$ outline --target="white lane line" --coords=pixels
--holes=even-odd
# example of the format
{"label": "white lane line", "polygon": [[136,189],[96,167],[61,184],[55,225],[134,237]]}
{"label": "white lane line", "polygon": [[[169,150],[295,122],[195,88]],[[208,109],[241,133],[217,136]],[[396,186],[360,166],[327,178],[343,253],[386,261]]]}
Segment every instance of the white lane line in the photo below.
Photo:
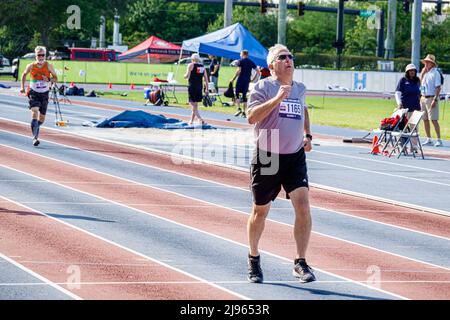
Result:
{"label": "white lane line", "polygon": [[[329,210],[329,209],[317,206],[313,206],[317,209],[342,215],[351,218],[355,218],[360,220],[367,221],[372,223],[376,223],[382,225],[399,229],[406,231],[411,232],[411,231],[422,235],[429,236],[430,236],[444,240],[450,241],[450,238],[448,237],[432,234],[418,230],[414,230],[409,228],[390,224],[378,221],[363,217],[358,216],[354,216],[354,215],[335,210]],[[381,211],[376,211],[379,212]]]}
{"label": "white lane line", "polygon": [[325,154],[334,156],[339,157],[353,159],[361,160],[365,161],[374,162],[386,165],[396,166],[408,168],[416,169],[420,171],[427,171],[439,173],[450,174],[450,172],[449,171],[445,171],[434,169],[423,167],[404,164],[379,160],[375,159],[364,158],[355,156],[341,154],[330,152],[320,151],[316,150],[312,150],[313,153]]}
{"label": "white lane line", "polygon": [[[70,109],[69,113],[65,112],[63,112],[63,116],[66,120],[66,118],[79,120],[79,121],[83,122],[88,120],[78,117],[83,117],[83,116],[92,118],[96,117],[97,118],[106,118],[106,115],[101,115],[93,113],[87,113],[83,111],[79,111],[72,109]],[[21,107],[16,105],[11,105],[4,103],[0,102],[0,106],[1,104],[3,109],[3,107],[11,108],[15,110],[16,110]],[[67,107],[74,106],[74,105],[60,103],[61,107]],[[51,117],[54,115],[50,112],[46,113]],[[51,107],[49,103],[49,109],[48,107],[49,111]],[[27,100],[24,104],[28,104]],[[71,115],[76,113],[76,116]],[[111,110],[109,111],[113,111],[115,110]],[[105,111],[104,108],[103,111]],[[80,105],[75,105],[78,106]]]}
{"label": "white lane line", "polygon": [[[126,282],[85,282],[55,283],[58,285],[70,285],[77,286],[94,285],[92,286],[101,285],[198,285],[202,283],[196,281],[130,281]],[[391,283],[406,284],[430,284],[428,283],[437,284],[442,284],[447,285],[450,281],[429,281],[425,280],[423,281],[419,280],[413,281],[380,280],[375,282],[378,284],[387,284]],[[281,284],[286,283],[304,285],[297,280],[264,280],[264,284]],[[41,283],[0,283],[0,286],[5,286],[9,287],[16,286],[41,286],[47,284]],[[307,285],[337,283],[346,284],[348,281],[340,280],[317,280]],[[212,283],[219,285],[227,284],[245,284],[252,285],[248,281],[238,280],[234,281],[230,280],[231,281],[213,281]],[[361,283],[365,283],[368,281],[364,280],[357,282]]]}
{"label": "white lane line", "polygon": [[[69,167],[72,166],[76,167],[80,169],[90,171],[100,175],[104,175],[115,179],[127,181],[143,187],[156,189],[156,190],[172,194],[176,196],[194,201],[236,212],[248,216],[249,214],[245,212],[204,200],[185,195],[174,191],[162,189],[157,187],[152,187],[144,183],[121,177],[118,177],[111,174],[98,171],[94,169],[88,168],[75,164],[69,163],[65,161],[40,155],[13,147],[5,146],[0,143],[0,146],[17,150],[17,151],[27,153],[36,156],[45,158],[49,160],[59,162]],[[355,242],[315,231],[312,232],[322,236],[337,240],[340,240],[355,245],[392,255],[412,261],[429,265],[435,267],[450,270],[450,268],[423,261],[387,251]],[[271,219],[266,219],[269,221],[288,226],[293,228],[293,225]],[[22,171],[0,164],[0,166],[12,169],[13,170]],[[108,199],[96,196],[104,200],[108,202]],[[28,175],[38,178],[38,177],[28,173]],[[56,185],[65,186],[55,182]],[[85,192],[87,194],[93,196],[93,194]],[[74,188],[72,188],[77,191],[82,191]],[[44,180],[51,181],[43,178],[40,178]],[[125,207],[132,208],[127,206]]]}
{"label": "white lane line", "polygon": [[[215,185],[221,186],[227,188],[231,188],[250,193],[249,189],[233,186],[227,184],[214,181],[203,178],[193,176],[180,172],[172,171],[174,170],[165,169],[150,165],[136,162],[131,160],[118,158],[114,156],[103,154],[74,147],[73,148],[83,152],[90,153],[99,156],[105,157],[119,161],[127,162],[132,164],[157,170],[181,176]],[[352,217],[352,218],[359,219],[407,231],[438,238],[446,240],[450,240],[449,238],[417,230],[382,222],[375,220],[347,214],[340,211],[328,209],[316,206],[310,206],[314,208],[327,211],[327,212],[340,214]],[[383,201],[384,198],[373,197],[360,194],[350,193],[346,193],[354,196],[366,198],[377,201]],[[324,186],[317,184],[310,184],[312,186],[323,189],[329,190],[329,187]],[[427,211],[428,208],[417,206],[415,210]],[[410,204],[396,203],[394,204],[399,205],[409,208],[415,205],[407,206]],[[1,145],[15,149],[22,152],[26,151],[17,148],[1,144]],[[52,143],[66,147],[70,147],[69,145],[53,142]],[[342,193],[342,189],[334,189],[333,192]],[[280,197],[277,199],[290,202],[290,200]],[[45,157],[52,160],[58,160],[56,159],[47,157],[39,154],[39,156]],[[440,215],[450,215],[450,213],[444,212]],[[37,153],[29,152],[33,155]],[[232,207],[236,209],[240,207]],[[134,180],[132,184],[136,183]],[[18,134],[16,134],[22,136],[24,135]],[[71,165],[77,165],[69,163]]]}
{"label": "white lane line", "polygon": [[[189,226],[152,213],[128,206],[124,204],[109,200],[100,196],[96,195],[67,186],[53,182],[44,178],[38,177],[32,174],[0,164],[0,166],[22,174],[47,181],[51,184],[57,185],[61,187],[107,201],[109,201],[127,209],[147,215],[170,223],[185,228],[228,242],[238,245],[245,248],[249,247],[245,244],[214,234],[191,226]],[[325,274],[356,284],[361,285],[369,289],[379,291],[388,295],[394,296],[401,299],[409,299],[407,298],[391,292],[385,291],[375,286],[360,283],[349,278],[344,277],[318,268],[313,268]],[[82,229],[71,225],[65,222],[61,221],[62,223],[66,224],[86,233],[99,238],[128,250],[129,250],[146,258],[146,256],[133,250],[120,245],[104,238],[98,236]],[[276,254],[261,250],[259,251],[282,260],[292,262],[291,259],[286,258]],[[237,213],[247,215],[246,213],[217,205],[218,206]],[[35,212],[42,213],[38,211],[22,205],[24,207]],[[290,225],[268,219],[270,221],[285,225]],[[58,219],[45,215],[48,217],[59,221]],[[195,200],[201,202],[206,202],[202,200]],[[153,261],[158,262],[149,257],[147,257]],[[201,279],[207,283],[210,283],[203,279]],[[19,203],[13,202],[19,205]],[[224,290],[228,289],[222,288]],[[187,198],[189,197],[183,196]]]}
{"label": "white lane line", "polygon": [[[112,245],[127,251],[148,260],[189,277],[195,279],[201,283],[206,284],[230,294],[245,300],[250,300],[250,298],[225,288],[216,285],[207,280],[204,279],[172,266],[160,260],[158,260],[115,242],[78,227],[42,212],[31,208],[20,203],[0,195],[0,198],[3,198],[10,202],[33,212],[38,213],[48,218],[63,224]],[[90,196],[100,198],[103,200],[108,201],[107,199],[84,192],[67,186],[61,185],[56,183],[52,183],[62,187],[70,189],[70,190],[86,194]],[[20,173],[26,175],[39,179],[45,180],[52,184],[51,180],[50,181],[16,169],[10,168],[9,169]],[[136,209],[134,209],[123,204],[118,203],[113,201],[109,201],[115,204],[135,211],[146,212]],[[0,164],[1,167],[9,167]]]}
{"label": "white lane line", "polygon": [[441,210],[422,206],[417,205],[404,202],[366,194],[344,189],[327,186],[321,184],[315,183],[310,183],[310,186],[314,187],[318,189],[322,189],[324,190],[356,197],[375,201],[406,208],[425,212],[426,213],[437,214],[443,216],[450,217],[450,211]]}
{"label": "white lane line", "polygon": [[0,258],[5,260],[7,261],[16,267],[22,270],[27,273],[43,282],[44,283],[40,283],[40,285],[50,286],[59,291],[72,298],[76,300],[82,300],[80,297],[69,291],[64,288],[61,287],[55,283],[44,277],[29,269],[15,261],[9,257],[0,252]]}
{"label": "white lane line", "polygon": [[426,183],[430,184],[434,184],[443,186],[450,187],[450,184],[439,182],[422,179],[410,177],[404,175],[400,175],[382,172],[367,169],[359,168],[352,166],[337,164],[324,161],[315,160],[311,159],[308,159],[308,162],[314,162],[327,165],[332,166],[359,171],[377,174],[402,179],[417,181]]}
{"label": "white lane line", "polygon": [[[101,202],[65,202],[40,201],[21,201],[21,203],[28,204],[36,204],[67,205],[92,205],[109,206],[113,205],[111,203]],[[168,204],[162,205],[151,203],[128,203],[128,205],[145,206],[165,207],[176,208],[211,208],[216,206],[214,205],[174,205]],[[0,203],[7,203],[7,201],[1,201],[0,199]],[[49,183],[44,181],[40,183],[47,184]]]}

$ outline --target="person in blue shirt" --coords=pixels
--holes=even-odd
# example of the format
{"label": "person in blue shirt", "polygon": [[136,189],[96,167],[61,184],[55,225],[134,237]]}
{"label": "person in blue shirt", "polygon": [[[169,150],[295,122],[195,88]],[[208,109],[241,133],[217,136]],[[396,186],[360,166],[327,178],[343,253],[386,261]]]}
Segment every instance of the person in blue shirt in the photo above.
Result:
{"label": "person in blue shirt", "polygon": [[[420,98],[421,94],[420,87],[420,80],[417,75],[417,67],[413,64],[408,64],[405,69],[405,75],[398,82],[397,87],[395,93],[395,97],[398,108],[403,109],[408,109],[407,118],[409,119],[414,111],[421,111]],[[413,146],[413,150],[410,151],[415,152],[417,149],[417,139],[413,139],[412,142]]]}
{"label": "person in blue shirt", "polygon": [[427,138],[423,145],[434,145],[431,137],[430,122],[432,123],[436,133],[437,140],[434,146],[439,147],[443,146],[443,144],[440,136],[439,113],[439,100],[443,82],[440,74],[437,68],[437,63],[434,55],[428,54],[421,62],[425,65],[421,72],[419,77],[421,80],[421,106],[423,111],[425,111],[423,118],[424,127]]}
{"label": "person in blue shirt", "polygon": [[[254,79],[251,79],[252,71],[254,68],[256,71],[255,77],[259,76],[260,72],[256,65],[252,60],[248,58],[248,50],[242,50],[240,54],[241,59],[237,63],[238,69],[235,74],[231,81],[232,83],[237,77],[236,86],[236,97],[235,102],[237,106],[237,111],[235,115],[236,116],[242,115],[242,117],[246,117],[247,94],[250,82]],[[243,102],[243,109],[240,108],[240,102]]]}

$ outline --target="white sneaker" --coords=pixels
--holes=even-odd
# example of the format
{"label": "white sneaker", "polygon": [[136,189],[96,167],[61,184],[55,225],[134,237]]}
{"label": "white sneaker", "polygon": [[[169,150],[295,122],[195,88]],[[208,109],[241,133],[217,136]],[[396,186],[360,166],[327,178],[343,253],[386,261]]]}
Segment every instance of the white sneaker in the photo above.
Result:
{"label": "white sneaker", "polygon": [[433,143],[432,139],[428,138],[427,138],[424,143],[421,144],[424,146],[429,145],[433,145]]}
{"label": "white sneaker", "polygon": [[435,147],[439,147],[443,146],[443,144],[441,140],[439,138],[434,145]]}

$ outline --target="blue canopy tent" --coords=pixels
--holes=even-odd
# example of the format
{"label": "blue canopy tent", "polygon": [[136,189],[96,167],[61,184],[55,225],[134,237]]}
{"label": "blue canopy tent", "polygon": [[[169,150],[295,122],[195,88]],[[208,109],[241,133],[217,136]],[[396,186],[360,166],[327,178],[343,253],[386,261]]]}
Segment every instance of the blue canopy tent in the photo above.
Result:
{"label": "blue canopy tent", "polygon": [[240,52],[243,50],[248,50],[250,59],[257,65],[263,67],[267,67],[266,59],[268,52],[268,50],[260,44],[248,30],[241,23],[237,23],[227,27],[199,37],[183,41],[182,46],[182,50],[187,50],[201,53],[214,55],[220,57],[229,58],[235,60],[240,58]]}

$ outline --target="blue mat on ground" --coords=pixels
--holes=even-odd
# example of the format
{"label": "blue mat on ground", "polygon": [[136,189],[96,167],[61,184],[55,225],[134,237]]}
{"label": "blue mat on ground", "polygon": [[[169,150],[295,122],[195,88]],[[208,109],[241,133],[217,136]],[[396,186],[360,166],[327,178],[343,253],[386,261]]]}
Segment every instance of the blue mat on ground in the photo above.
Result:
{"label": "blue mat on ground", "polygon": [[4,88],[9,89],[11,88],[11,86],[0,83],[0,88]]}
{"label": "blue mat on ground", "polygon": [[105,120],[97,124],[96,127],[111,128],[129,128],[133,127],[144,128],[175,129],[199,129],[197,128],[206,129],[217,129],[209,124],[201,125],[190,125],[187,123],[174,118],[168,118],[163,115],[156,115],[146,112],[138,110],[139,111],[133,111],[127,110],[111,118]]}

